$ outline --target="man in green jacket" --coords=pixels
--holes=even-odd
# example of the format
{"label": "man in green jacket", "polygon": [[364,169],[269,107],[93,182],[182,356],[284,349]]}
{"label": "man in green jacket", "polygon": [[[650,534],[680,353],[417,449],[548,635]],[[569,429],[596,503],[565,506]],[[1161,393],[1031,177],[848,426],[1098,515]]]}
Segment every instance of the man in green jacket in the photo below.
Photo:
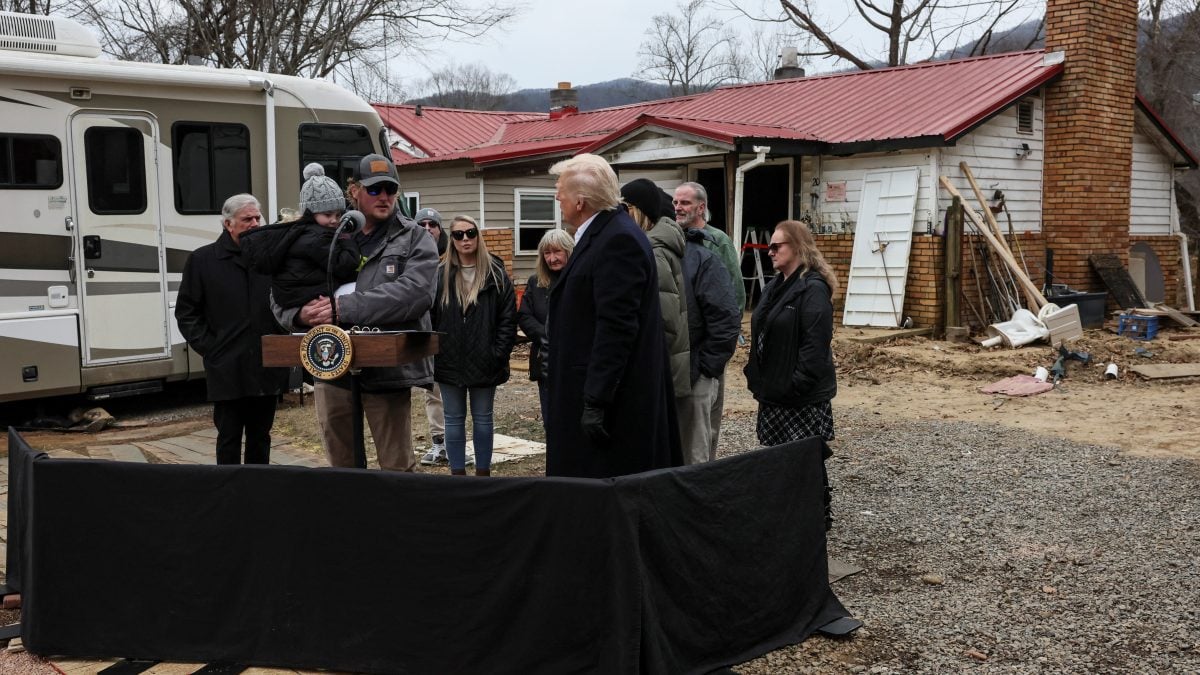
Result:
{"label": "man in green jacket", "polygon": [[686,229],[690,228],[703,229],[708,236],[704,245],[718,257],[729,273],[740,312],[744,312],[746,305],[745,285],[742,278],[737,248],[727,234],[714,227],[708,228],[706,222],[708,215],[706,190],[701,184],[693,182],[684,182],[676,188],[673,201],[677,224]]}

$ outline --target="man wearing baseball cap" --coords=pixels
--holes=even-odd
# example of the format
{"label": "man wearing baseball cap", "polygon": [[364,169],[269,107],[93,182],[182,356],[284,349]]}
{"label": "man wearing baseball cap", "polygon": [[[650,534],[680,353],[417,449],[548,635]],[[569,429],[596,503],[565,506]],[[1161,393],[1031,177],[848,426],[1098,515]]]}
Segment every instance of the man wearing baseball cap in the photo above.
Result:
{"label": "man wearing baseball cap", "polygon": [[[418,224],[399,213],[396,197],[400,186],[392,160],[373,153],[361,158],[347,192],[353,204],[364,215],[365,225],[353,235],[365,260],[353,291],[332,299],[322,296],[297,309],[276,311],[281,324],[299,330],[336,321],[343,326],[369,327],[384,330],[432,330],[429,314],[436,288],[437,246]],[[432,384],[432,357],[394,367],[363,368],[358,374],[316,383],[315,398],[323,445],[331,467],[354,467],[353,409],[349,378],[356,377],[361,388],[363,408],[376,446],[380,468],[387,470],[413,471],[417,465],[412,451],[411,422],[411,387],[429,388]]]}

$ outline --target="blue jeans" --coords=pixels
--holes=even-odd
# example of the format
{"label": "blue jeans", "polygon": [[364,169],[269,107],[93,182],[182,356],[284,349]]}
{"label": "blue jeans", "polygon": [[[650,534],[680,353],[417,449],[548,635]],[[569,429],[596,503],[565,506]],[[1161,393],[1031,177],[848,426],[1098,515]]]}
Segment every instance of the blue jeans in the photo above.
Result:
{"label": "blue jeans", "polygon": [[465,421],[467,410],[467,401],[469,395],[473,429],[476,470],[490,470],[493,445],[493,404],[495,393],[495,387],[478,388],[464,388],[444,382],[438,382],[443,402],[445,422],[445,441],[449,465],[452,470],[465,470],[465,452],[466,436]]}

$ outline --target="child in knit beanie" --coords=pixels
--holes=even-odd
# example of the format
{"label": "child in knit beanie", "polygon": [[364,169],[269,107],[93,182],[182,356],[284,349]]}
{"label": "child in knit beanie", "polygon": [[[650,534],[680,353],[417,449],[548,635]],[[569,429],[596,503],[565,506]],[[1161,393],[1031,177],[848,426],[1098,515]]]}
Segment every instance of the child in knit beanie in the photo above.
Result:
{"label": "child in knit beanie", "polygon": [[[275,303],[284,308],[297,307],[331,292],[327,269],[334,234],[346,206],[344,193],[335,181],[325,175],[323,166],[315,162],[307,165],[303,172],[305,181],[300,191],[299,208],[301,215],[298,220],[273,224],[253,230],[255,236],[242,239],[242,255],[257,272],[272,275],[272,295]],[[333,249],[332,282],[334,287],[354,281],[362,263],[361,255],[350,234],[344,232]]]}

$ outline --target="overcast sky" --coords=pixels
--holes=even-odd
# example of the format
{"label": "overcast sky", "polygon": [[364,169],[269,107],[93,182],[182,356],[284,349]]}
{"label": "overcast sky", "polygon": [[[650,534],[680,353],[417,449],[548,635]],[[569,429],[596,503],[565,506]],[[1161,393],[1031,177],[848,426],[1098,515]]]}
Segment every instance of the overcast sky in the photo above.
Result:
{"label": "overcast sky", "polygon": [[[526,10],[503,30],[495,30],[476,44],[439,43],[437,54],[429,54],[428,66],[435,69],[453,62],[460,64],[481,63],[494,72],[509,74],[517,81],[517,88],[553,88],[558,81],[569,81],[578,86],[630,76],[639,68],[637,52],[654,15],[672,12],[678,0],[524,0]],[[416,81],[427,76],[428,71],[424,64],[393,62],[405,79],[406,89],[412,90]]]}

